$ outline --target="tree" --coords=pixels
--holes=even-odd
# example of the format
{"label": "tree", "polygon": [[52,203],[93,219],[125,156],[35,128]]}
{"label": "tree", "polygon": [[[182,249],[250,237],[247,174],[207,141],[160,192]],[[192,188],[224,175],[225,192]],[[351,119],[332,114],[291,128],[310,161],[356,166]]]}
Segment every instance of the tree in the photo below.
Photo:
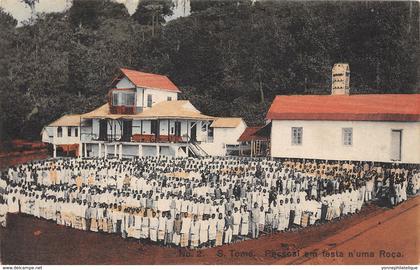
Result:
{"label": "tree", "polygon": [[0,141],[5,141],[3,140],[13,134],[9,128],[9,124],[8,120],[11,114],[8,108],[10,101],[9,97],[10,93],[13,93],[13,89],[9,89],[10,80],[13,80],[14,74],[10,70],[10,66],[13,61],[13,56],[15,52],[14,42],[16,38],[15,31],[15,26],[17,25],[17,21],[10,15],[0,8]]}
{"label": "tree", "polygon": [[205,2],[189,16],[166,22],[164,18],[168,12],[169,0],[145,0],[140,3],[136,14],[130,17],[122,5],[111,1],[84,1],[78,0],[66,14],[37,14],[37,19],[16,29],[16,20],[0,10],[0,122],[0,134],[4,138],[38,138],[43,126],[66,113],[81,113],[91,110],[105,102],[110,82],[121,66],[166,75],[182,90],[181,98],[188,99],[205,114],[219,116],[241,116],[250,124],[263,124],[266,112],[275,95],[304,94],[329,94],[331,87],[331,68],[335,62],[349,62],[351,71],[351,93],[418,93],[420,89],[419,62],[419,3],[389,2],[298,2],[276,1],[215,1]]}
{"label": "tree", "polygon": [[138,6],[135,12],[132,16],[138,23],[145,26],[149,26],[151,29],[152,37],[156,36],[155,35],[156,29],[160,28],[165,22],[165,17],[172,15],[172,0],[144,0],[139,2]]}

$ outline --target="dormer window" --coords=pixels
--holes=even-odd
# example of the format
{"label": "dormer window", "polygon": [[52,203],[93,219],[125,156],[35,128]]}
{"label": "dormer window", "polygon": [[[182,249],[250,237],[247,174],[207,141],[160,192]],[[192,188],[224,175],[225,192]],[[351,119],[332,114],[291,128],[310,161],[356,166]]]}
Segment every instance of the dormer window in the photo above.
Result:
{"label": "dormer window", "polygon": [[147,107],[152,107],[153,101],[152,95],[150,94],[148,94],[147,97]]}
{"label": "dormer window", "polygon": [[135,92],[128,91],[114,90],[112,93],[112,105],[115,106],[135,106]]}

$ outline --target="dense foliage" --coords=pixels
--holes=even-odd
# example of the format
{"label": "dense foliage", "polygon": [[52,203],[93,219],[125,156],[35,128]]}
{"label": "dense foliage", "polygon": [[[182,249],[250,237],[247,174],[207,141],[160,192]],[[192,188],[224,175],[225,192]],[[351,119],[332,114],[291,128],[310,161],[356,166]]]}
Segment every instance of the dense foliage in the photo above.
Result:
{"label": "dense foliage", "polygon": [[66,113],[83,113],[104,103],[108,87],[120,66],[168,75],[182,89],[184,98],[189,98],[197,108],[207,114],[225,116],[243,116],[249,124],[262,123],[267,109],[274,96],[280,94],[328,94],[330,90],[332,65],[337,62],[349,62],[351,71],[351,93],[419,93],[419,2],[276,2],[260,1],[253,4],[247,0],[227,2],[192,0],[192,16],[164,23],[164,16],[170,15],[169,0],[140,1],[137,12],[130,16],[122,5],[104,0],[90,1],[76,0],[67,13],[43,14],[17,28],[16,21],[0,9],[0,134],[3,140],[14,138],[39,138],[39,133],[44,125]]}

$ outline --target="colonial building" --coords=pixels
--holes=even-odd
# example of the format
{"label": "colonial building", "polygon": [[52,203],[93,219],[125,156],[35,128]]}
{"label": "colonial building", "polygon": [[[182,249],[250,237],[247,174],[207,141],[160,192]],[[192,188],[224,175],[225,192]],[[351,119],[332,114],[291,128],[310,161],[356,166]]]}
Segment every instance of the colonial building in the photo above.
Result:
{"label": "colonial building", "polygon": [[56,157],[57,153],[57,150],[68,153],[69,155],[70,151],[73,155],[79,156],[80,133],[80,123],[81,115],[66,115],[51,123],[48,126],[44,127],[41,133],[43,143],[44,142],[53,145],[53,157]]}
{"label": "colonial building", "polygon": [[[268,112],[266,117],[271,123],[271,153],[272,157],[293,158],[302,158],[336,160],[344,160],[411,163],[420,163],[420,94],[388,94],[350,95],[349,89],[347,89],[348,81],[341,82],[341,87],[333,81],[332,94],[324,96],[312,95],[276,96]],[[333,78],[348,79],[348,65],[344,65],[337,69],[334,65]],[[336,77],[334,71],[339,72]]]}
{"label": "colonial building", "polygon": [[[90,112],[80,115],[65,116],[45,127],[42,137],[43,141],[54,145],[54,156],[56,156],[56,148],[62,145],[78,145],[78,155],[84,157],[131,157],[160,155],[173,156],[192,156],[223,155],[227,154],[226,146],[231,144],[238,145],[237,140],[246,126],[242,119],[236,118],[237,125],[233,127],[224,127],[217,123],[224,122],[223,118],[219,118],[202,114],[188,100],[178,100],[179,89],[166,76],[125,69],[120,69],[120,73],[112,82],[108,95],[108,102]],[[73,130],[72,136],[65,136],[68,129]],[[77,130],[78,134],[73,133]]]}
{"label": "colonial building", "polygon": [[214,120],[210,126],[213,131],[213,139],[211,143],[203,144],[203,148],[209,153],[214,156],[235,155],[239,154],[239,144],[238,139],[242,133],[243,133],[247,126],[245,122],[242,118],[234,117],[221,117]]}

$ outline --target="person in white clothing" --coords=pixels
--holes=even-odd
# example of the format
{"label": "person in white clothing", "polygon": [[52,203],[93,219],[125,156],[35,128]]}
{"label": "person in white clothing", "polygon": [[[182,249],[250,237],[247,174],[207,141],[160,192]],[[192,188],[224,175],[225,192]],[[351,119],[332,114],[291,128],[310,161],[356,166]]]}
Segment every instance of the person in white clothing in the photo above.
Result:
{"label": "person in white clothing", "polygon": [[232,215],[233,219],[232,232],[232,239],[234,242],[238,240],[239,231],[241,223],[241,213],[240,213],[238,208],[236,207],[234,208],[234,212]]}
{"label": "person in white clothing", "polygon": [[215,244],[216,237],[217,231],[217,222],[216,215],[214,213],[211,216],[210,220],[209,218],[209,243],[212,248]]}
{"label": "person in white clothing", "polygon": [[151,241],[156,242],[157,242],[158,238],[158,231],[159,221],[157,217],[156,216],[156,212],[153,211],[152,214],[152,216],[149,221],[149,236]]}
{"label": "person in white clothing", "polygon": [[191,218],[189,218],[188,213],[184,213],[184,217],[182,220],[181,232],[179,233],[181,234],[180,245],[182,247],[187,247],[189,244],[190,234],[191,222]]}
{"label": "person in white clothing", "polygon": [[192,248],[196,248],[199,246],[200,234],[200,223],[198,220],[198,216],[196,215],[194,215],[193,221],[192,221],[190,229],[190,247]]}
{"label": "person in white clothing", "polygon": [[241,234],[242,239],[248,236],[249,232],[249,222],[250,218],[249,213],[246,206],[242,206],[241,209],[241,231],[240,236]]}
{"label": "person in white clothing", "polygon": [[206,247],[208,246],[209,234],[209,225],[210,227],[209,221],[207,216],[206,214],[200,222],[200,230],[199,234],[200,242],[200,247]]}

